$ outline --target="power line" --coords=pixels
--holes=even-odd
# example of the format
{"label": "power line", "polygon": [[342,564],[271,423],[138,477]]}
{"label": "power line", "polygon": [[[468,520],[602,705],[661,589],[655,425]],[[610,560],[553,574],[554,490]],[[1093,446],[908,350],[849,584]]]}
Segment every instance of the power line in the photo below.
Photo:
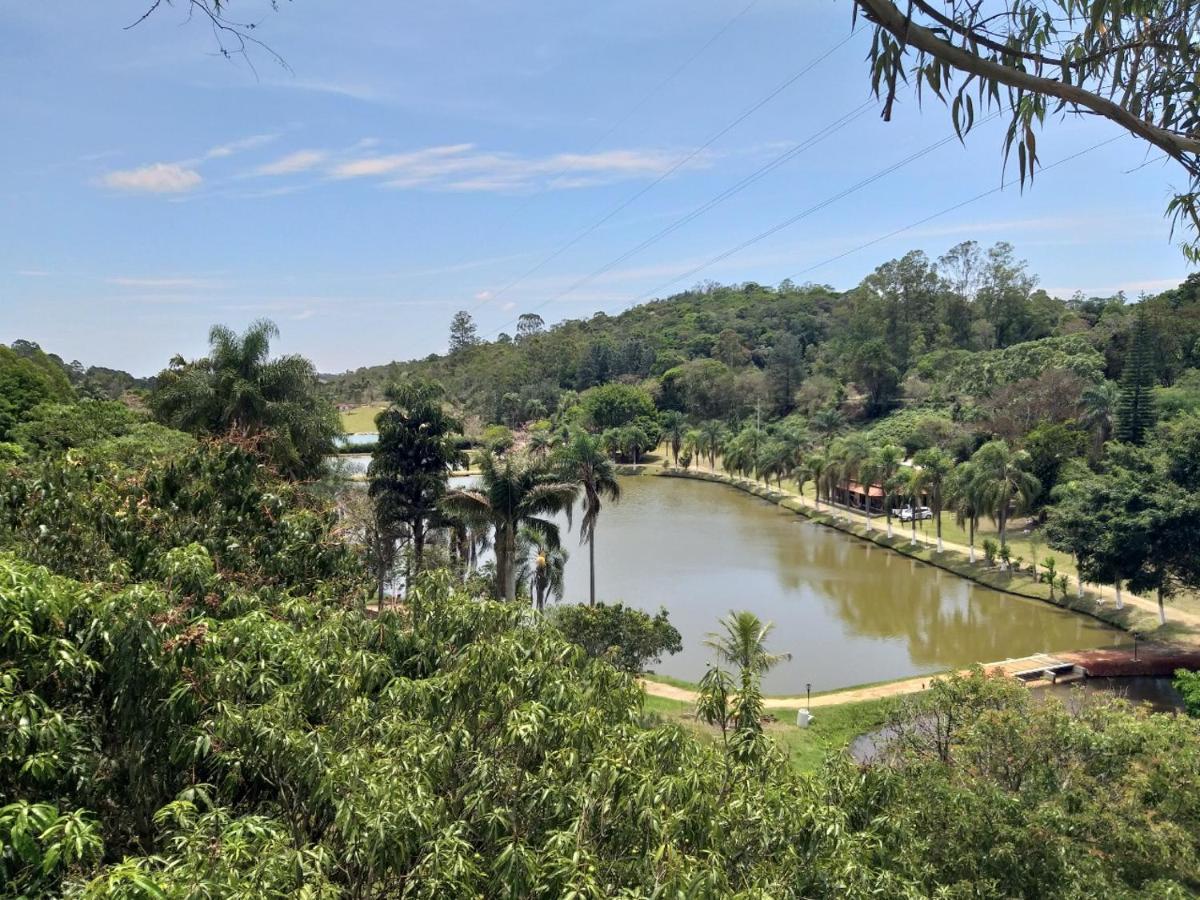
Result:
{"label": "power line", "polygon": [[786,80],[711,136],[703,143],[685,154],[669,168],[655,179],[618,204],[602,217],[566,242],[516,278],[510,281],[478,305],[475,309],[502,296],[512,288],[532,275],[605,224],[622,211],[669,177],[776,97],[849,42],[861,29],[855,30]]}
{"label": "power line", "polygon": [[[1003,190],[1020,179],[1007,179],[995,187],[947,207],[932,214],[814,264],[790,276],[788,280],[793,280],[825,266],[918,227],[940,217],[956,211]],[[1039,172],[1049,171],[1123,138],[1126,135],[1118,135],[1097,143],[1048,165],[1040,167]]]}
{"label": "power line", "polygon": [[[696,50],[646,93],[583,151],[585,155],[593,152],[613,135],[647,103],[670,84],[724,35],[731,28],[749,13],[760,0],[752,0],[727,21]],[[496,225],[484,242],[489,242],[505,227],[510,224],[538,197],[548,191],[547,186],[530,193]],[[568,171],[570,166],[564,166],[547,175],[544,183],[548,185]],[[470,311],[475,312],[489,301],[485,299]]]}
{"label": "power line", "polygon": [[[729,198],[737,194],[784,164],[793,160],[860,117],[875,104],[873,100],[869,100],[786,150],[756,170],[614,259],[579,279],[563,290],[534,306],[525,312],[535,311],[569,294],[698,218]],[[514,320],[502,326],[497,333],[514,324]]]}
{"label": "power line", "polygon": [[[960,139],[953,133],[913,153],[835,194],[780,222],[683,273],[673,277],[657,287],[634,298],[635,302],[654,296],[677,282],[691,277],[717,263],[777,233],[880,180],[949,143]],[[982,125],[998,117],[1000,113],[992,113],[977,124]]]}

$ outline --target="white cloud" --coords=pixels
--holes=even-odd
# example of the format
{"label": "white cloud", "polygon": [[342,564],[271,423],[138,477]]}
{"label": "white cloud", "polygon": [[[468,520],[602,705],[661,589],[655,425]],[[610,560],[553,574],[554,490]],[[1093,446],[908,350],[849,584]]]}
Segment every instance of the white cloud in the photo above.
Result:
{"label": "white cloud", "polygon": [[123,287],[149,289],[197,288],[210,287],[211,283],[202,279],[183,277],[145,277],[118,276],[105,279],[107,283]]}
{"label": "white cloud", "polygon": [[[329,174],[338,179],[369,177],[383,179],[386,186],[396,188],[421,188],[437,190],[496,192],[525,190],[533,188],[558,189],[578,188],[662,174],[678,163],[675,154],[660,150],[613,150],[586,154],[568,153],[539,157],[524,157],[514,154],[477,151],[471,143],[426,148],[406,153],[363,157],[336,165]],[[710,165],[711,159],[698,154],[691,166]]]}
{"label": "white cloud", "polygon": [[494,296],[493,292],[489,290],[482,290],[474,295],[474,299],[481,302],[489,300]]}
{"label": "white cloud", "polygon": [[327,153],[323,151],[313,150],[301,150],[286,155],[281,158],[258,167],[254,174],[265,176],[273,176],[297,173],[309,170],[325,161]]}
{"label": "white cloud", "polygon": [[100,181],[103,186],[118,190],[139,193],[184,193],[192,190],[200,185],[203,179],[196,170],[173,163],[154,163],[139,168],[113,171],[105,174]]}
{"label": "white cloud", "polygon": [[[474,144],[458,144],[427,148],[409,153],[364,158],[336,165],[331,173],[335,178],[344,179],[361,177],[389,175],[399,172],[442,172],[459,164],[452,158],[472,149]],[[438,162],[446,158],[447,162]]]}
{"label": "white cloud", "polygon": [[205,160],[223,158],[270,143],[277,139],[278,134],[261,134],[254,135],[210,148],[201,159]]}
{"label": "white cloud", "polygon": [[510,311],[516,308],[516,304],[514,301],[510,301],[502,304],[500,308],[504,311]]}
{"label": "white cloud", "polygon": [[24,270],[18,270],[15,274],[25,277],[48,277],[51,273],[44,270],[39,270],[28,269]]}

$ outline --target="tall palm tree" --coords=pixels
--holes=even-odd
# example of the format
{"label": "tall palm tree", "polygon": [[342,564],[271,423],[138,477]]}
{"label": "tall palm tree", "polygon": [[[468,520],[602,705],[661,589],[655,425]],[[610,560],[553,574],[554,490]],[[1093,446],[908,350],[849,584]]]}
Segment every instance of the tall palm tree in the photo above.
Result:
{"label": "tall palm tree", "polygon": [[715,471],[716,457],[724,452],[725,436],[724,426],[716,420],[708,420],[700,424],[699,430],[701,441],[700,450],[709,457],[710,470]]}
{"label": "tall palm tree", "polygon": [[893,536],[892,517],[892,503],[897,491],[902,487],[896,477],[904,458],[904,453],[902,448],[894,444],[887,444],[876,449],[872,456],[872,464],[877,474],[884,492],[884,500],[887,525],[887,535],[889,539]]}
{"label": "tall palm tree", "polygon": [[955,468],[954,459],[940,448],[930,448],[918,452],[913,459],[917,466],[914,475],[914,485],[917,493],[928,493],[931,511],[935,522],[938,554],[944,551],[942,532],[942,512],[944,508],[947,481],[951,478]]}
{"label": "tall palm tree", "polygon": [[686,430],[686,421],[683,413],[676,410],[667,410],[661,414],[660,419],[663,429],[663,436],[670,446],[675,466],[679,465],[679,457]]}
{"label": "tall palm tree", "polygon": [[691,460],[695,460],[698,467],[700,459],[703,454],[704,442],[702,435],[699,429],[690,429],[685,433],[682,444],[681,452],[687,455]]}
{"label": "tall palm tree", "polygon": [[946,494],[955,515],[956,523],[959,527],[967,526],[968,531],[969,560],[973,565],[976,560],[974,542],[979,519],[983,508],[977,469],[972,462],[965,462],[956,466],[946,486]]}
{"label": "tall palm tree", "polygon": [[1026,511],[1042,489],[1039,479],[1028,470],[1031,463],[1030,455],[1024,450],[1013,451],[1003,440],[994,440],[982,445],[972,458],[978,472],[980,495],[986,509],[998,528],[1001,548],[1006,547],[1007,524],[1012,514]]}
{"label": "tall palm tree", "polygon": [[562,601],[565,589],[565,567],[570,555],[560,546],[555,546],[539,531],[522,527],[518,537],[518,551],[523,560],[519,580],[528,580],[534,608],[539,612],[543,612],[547,597],[552,597],[557,601]]}
{"label": "tall palm tree", "polygon": [[561,459],[561,470],[564,479],[579,485],[582,489],[584,497],[583,517],[581,523],[580,541],[588,543],[589,563],[589,604],[595,606],[595,530],[603,499],[619,502],[620,490],[615,467],[608,455],[604,451],[600,439],[587,433],[579,432],[564,450]]}
{"label": "tall palm tree", "polygon": [[558,544],[559,526],[545,517],[562,511],[568,514],[580,491],[577,483],[565,480],[542,463],[519,454],[508,454],[500,461],[486,449],[480,456],[481,482],[478,489],[455,490],[446,494],[442,501],[447,510],[470,520],[490,525],[495,531],[494,543],[496,562],[497,594],[507,600],[514,600],[516,595],[518,533],[523,525],[540,533],[553,545]]}
{"label": "tall palm tree", "polygon": [[819,510],[821,501],[821,491],[826,482],[826,477],[832,464],[827,452],[821,451],[809,455],[805,461],[803,467],[805,472],[814,483],[815,491],[815,508]]}
{"label": "tall palm tree", "polygon": [[866,518],[867,527],[872,529],[871,489],[880,479],[880,471],[874,450],[858,464],[858,480],[863,487],[865,492],[864,510]]}
{"label": "tall palm tree", "polygon": [[722,631],[709,633],[703,643],[714,650],[719,658],[725,663],[736,666],[744,673],[760,675],[780,664],[791,659],[791,653],[771,653],[766,648],[766,641],[775,626],[772,622],[763,622],[751,611],[731,611],[719,621]]}

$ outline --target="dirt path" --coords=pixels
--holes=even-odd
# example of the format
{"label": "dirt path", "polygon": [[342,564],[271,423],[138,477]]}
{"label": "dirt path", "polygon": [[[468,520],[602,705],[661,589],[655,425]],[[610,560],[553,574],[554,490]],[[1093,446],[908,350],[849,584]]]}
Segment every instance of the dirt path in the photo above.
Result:
{"label": "dirt path", "polygon": [[[811,699],[812,708],[838,705],[920,692],[926,689],[932,676],[923,676],[890,683],[819,694]],[[641,680],[641,684],[648,695],[694,704],[697,698],[696,691],[654,681]],[[806,706],[805,696],[795,697],[764,697],[765,708],[797,708]]]}
{"label": "dirt path", "polygon": [[[935,673],[896,681],[823,693],[811,698],[811,708],[825,707],[917,693],[926,690],[933,679],[947,676],[952,673]],[[1063,662],[1062,657],[1069,654],[1037,654],[1027,657],[982,664],[983,669],[991,674],[1008,675]],[[650,680],[640,679],[640,683],[648,695],[694,704],[698,695],[696,691]],[[764,697],[765,708],[803,708],[807,704],[804,696],[787,697]],[[963,669],[958,674],[966,675],[971,670]]]}

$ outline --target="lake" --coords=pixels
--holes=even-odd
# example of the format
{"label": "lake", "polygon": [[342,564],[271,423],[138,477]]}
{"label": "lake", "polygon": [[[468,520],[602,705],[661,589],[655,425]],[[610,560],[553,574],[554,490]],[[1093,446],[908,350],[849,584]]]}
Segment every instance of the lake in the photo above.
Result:
{"label": "lake", "polygon": [[[684,642],[683,652],[663,659],[656,672],[698,682],[712,658],[702,639],[730,609],[747,609],[776,624],[770,649],[792,652],[793,658],[765,676],[762,689],[769,694],[802,694],[806,683],[820,691],[929,673],[1038,653],[1118,645],[1126,636],[1096,620],[1040,602],[999,592],[808,520],[727,485],[676,478],[623,477],[621,503],[605,503],[598,524],[596,542],[597,598],[654,611],[665,605]],[[566,570],[566,602],[587,602],[588,580],[587,552],[560,516],[564,545],[571,555]],[[341,456],[347,470],[365,472],[370,456]],[[471,483],[467,478],[453,478],[452,484]]]}
{"label": "lake", "polygon": [[[1044,652],[1121,644],[1123,634],[1093,619],[1040,602],[998,592],[810,521],[727,485],[659,477],[622,478],[622,502],[604,505],[596,536],[597,596],[605,602],[619,601],[651,611],[665,605],[685,644],[682,653],[664,658],[657,672],[698,682],[712,656],[702,639],[730,609],[747,609],[776,623],[770,649],[791,652],[794,658],[766,675],[762,688],[769,694],[799,694],[810,681],[815,692]],[[563,537],[571,556],[566,572],[567,602],[587,602],[587,552],[574,533]]]}

